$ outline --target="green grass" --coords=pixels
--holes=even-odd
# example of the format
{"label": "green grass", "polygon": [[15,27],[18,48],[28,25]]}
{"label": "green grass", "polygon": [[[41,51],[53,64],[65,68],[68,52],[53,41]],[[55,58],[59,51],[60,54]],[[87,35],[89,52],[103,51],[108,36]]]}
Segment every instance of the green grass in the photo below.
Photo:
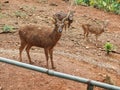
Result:
{"label": "green grass", "polygon": [[2,31],[3,29],[3,33],[7,33],[12,31],[13,30],[13,26],[8,25],[4,25]]}
{"label": "green grass", "polygon": [[110,52],[114,50],[114,48],[113,44],[109,43],[111,42],[106,42],[104,46],[105,50],[108,56],[110,53]]}
{"label": "green grass", "polygon": [[17,11],[14,13],[17,18],[26,18],[27,14],[25,12],[19,11]]}
{"label": "green grass", "polygon": [[108,12],[112,12],[116,14],[120,14],[120,0],[75,0],[77,4],[83,5],[90,6],[103,10]]}

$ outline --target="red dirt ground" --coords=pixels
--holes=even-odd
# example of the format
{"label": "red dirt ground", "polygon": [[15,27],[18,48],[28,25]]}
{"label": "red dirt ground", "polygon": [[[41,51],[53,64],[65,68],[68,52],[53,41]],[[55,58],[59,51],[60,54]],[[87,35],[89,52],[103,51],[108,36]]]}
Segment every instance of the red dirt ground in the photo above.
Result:
{"label": "red dirt ground", "polygon": [[[110,55],[106,57],[106,52],[102,51],[104,44],[108,41],[115,45],[116,52],[120,52],[120,20],[120,16],[112,13],[108,13],[91,7],[79,6],[78,7],[77,5],[75,9],[73,5],[72,7],[76,12],[74,18],[74,22],[71,29],[63,32],[62,36],[57,45],[55,46],[54,51],[54,62],[56,67],[56,71],[57,71],[82,77],[94,80],[101,81],[105,78],[105,74],[111,77],[111,80],[115,85],[120,86],[120,55],[115,53],[110,53]],[[52,28],[53,27],[50,19],[55,12],[59,11],[63,11],[67,12],[69,8],[70,5],[61,0],[48,0],[50,1],[44,0],[9,0],[9,3],[4,3],[5,0],[1,0],[2,5],[0,7],[0,31],[2,31],[2,26],[5,24],[15,26],[13,27],[18,28],[21,26],[25,24],[30,24],[28,23],[36,24],[42,26],[48,26]],[[42,73],[38,73],[38,72],[25,69],[10,65],[4,63],[0,63],[0,90],[86,90],[86,85],[72,81],[59,78],[50,76]],[[20,42],[17,29],[15,29],[16,33],[8,33],[0,34],[0,57],[2,57],[9,58],[14,60],[19,61],[19,50]],[[91,41],[89,42],[84,41],[83,36],[83,31],[81,27],[81,24],[86,23],[90,20],[88,18],[94,19],[97,18],[97,19],[102,21],[107,20],[109,20],[108,31],[102,34],[99,38],[99,42],[97,42],[97,47],[96,45],[95,38],[92,34],[89,37]],[[40,66],[45,68],[46,63],[43,48],[33,47],[30,52],[32,60],[34,63],[34,65]],[[24,51],[23,58],[23,62],[25,63],[29,63],[25,52]],[[95,90],[103,90],[100,88],[96,88],[95,86]],[[18,11],[23,12],[19,14],[18,15]],[[15,16],[19,15],[19,17],[18,18]]]}

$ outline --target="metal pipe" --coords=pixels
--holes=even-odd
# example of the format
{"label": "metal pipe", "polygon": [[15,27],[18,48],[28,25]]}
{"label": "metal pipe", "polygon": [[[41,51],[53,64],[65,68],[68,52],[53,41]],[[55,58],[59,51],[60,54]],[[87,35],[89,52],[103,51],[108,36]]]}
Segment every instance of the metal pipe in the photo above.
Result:
{"label": "metal pipe", "polygon": [[71,75],[59,72],[58,72],[51,70],[36,66],[24,63],[13,60],[0,57],[0,62],[2,62],[10,64],[21,67],[36,71],[48,74],[53,76],[57,76],[58,77],[67,79],[79,82],[92,85],[95,86],[108,89],[113,90],[120,90],[120,87],[112,85],[106,84],[107,83],[103,83],[96,81],[92,80],[83,78],[81,77]]}

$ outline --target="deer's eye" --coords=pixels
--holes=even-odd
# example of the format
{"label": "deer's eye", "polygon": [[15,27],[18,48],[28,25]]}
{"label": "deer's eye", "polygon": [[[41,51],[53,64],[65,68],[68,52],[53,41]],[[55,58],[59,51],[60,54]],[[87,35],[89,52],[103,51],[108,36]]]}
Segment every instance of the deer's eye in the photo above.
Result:
{"label": "deer's eye", "polygon": [[58,27],[60,25],[57,23],[54,25]]}
{"label": "deer's eye", "polygon": [[61,33],[62,31],[62,29],[59,29],[58,32]]}

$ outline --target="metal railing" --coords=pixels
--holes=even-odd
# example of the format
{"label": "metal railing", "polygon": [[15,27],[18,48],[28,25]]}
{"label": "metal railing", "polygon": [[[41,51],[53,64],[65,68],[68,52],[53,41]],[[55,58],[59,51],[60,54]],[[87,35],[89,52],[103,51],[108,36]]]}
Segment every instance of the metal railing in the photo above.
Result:
{"label": "metal railing", "polygon": [[32,65],[20,62],[13,60],[0,57],[0,62],[2,62],[10,64],[21,67],[36,71],[48,74],[49,75],[50,75],[62,78],[71,80],[86,84],[87,84],[87,90],[93,90],[94,89],[94,85],[95,86],[107,89],[112,90],[120,90],[120,87],[108,84],[96,81],[84,78],[80,77],[67,74],[59,72],[58,72],[44,68]]}

